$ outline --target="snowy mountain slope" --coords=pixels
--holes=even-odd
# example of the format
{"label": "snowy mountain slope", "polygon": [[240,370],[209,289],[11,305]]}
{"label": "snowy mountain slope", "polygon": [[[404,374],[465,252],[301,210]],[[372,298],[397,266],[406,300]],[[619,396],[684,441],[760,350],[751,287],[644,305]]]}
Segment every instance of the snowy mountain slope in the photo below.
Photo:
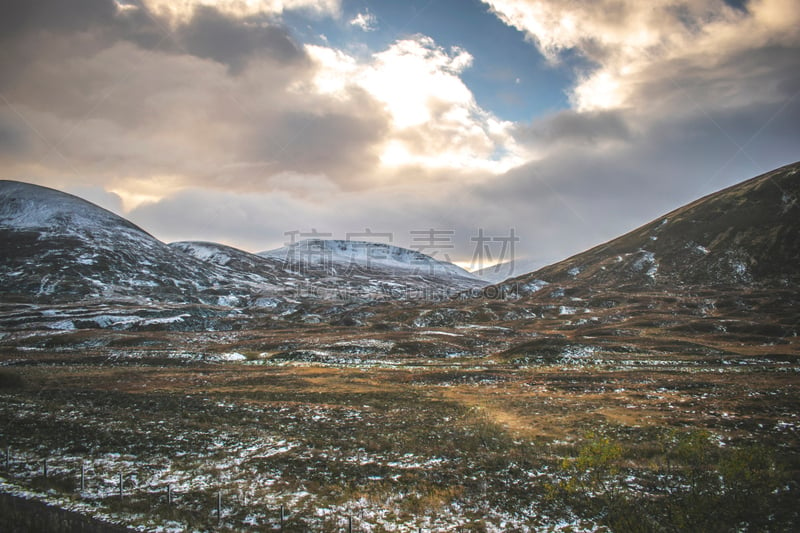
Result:
{"label": "snowy mountain slope", "polygon": [[241,281],[274,284],[279,285],[285,278],[282,273],[283,265],[279,262],[228,246],[216,243],[195,241],[181,241],[168,244],[172,249],[193,257],[209,265],[216,266],[215,270],[228,281]]}
{"label": "snowy mountain slope", "polygon": [[0,245],[4,253],[0,259],[0,296],[6,301],[60,302],[84,299],[137,299],[145,301],[184,302],[241,307],[254,305],[289,312],[297,302],[322,300],[407,299],[436,293],[437,298],[454,294],[460,290],[485,284],[457,267],[409,250],[365,243],[343,243],[339,241],[318,241],[309,248],[323,250],[330,261],[315,261],[307,254],[308,261],[286,261],[286,252],[280,250],[258,255],[215,243],[201,242],[180,242],[167,245],[125,219],[80,198],[48,188],[12,181],[0,181]]}
{"label": "snowy mountain slope", "polygon": [[371,272],[391,276],[421,276],[446,280],[451,279],[469,283],[481,281],[465,270],[451,263],[439,261],[420,252],[386,244],[361,241],[309,239],[274,250],[261,252],[257,255],[282,261],[290,268],[301,270],[323,270],[331,274],[339,274],[350,271],[359,272]]}
{"label": "snowy mountain slope", "polygon": [[155,239],[140,228],[111,212],[75,196],[45,187],[14,181],[0,180],[0,227],[21,230],[47,230],[59,235],[81,235],[87,232],[106,233],[110,231],[117,232],[124,231],[134,238],[146,241]]}
{"label": "snowy mountain slope", "polygon": [[0,181],[0,244],[5,252],[0,260],[0,278],[5,298],[30,297],[41,300],[75,298],[142,297],[182,301],[195,300],[199,291],[214,282],[215,274],[202,263],[173,250],[130,222],[108,211],[75,196],[44,187],[12,181]]}
{"label": "snowy mountain slope", "polygon": [[253,254],[218,244],[205,242],[180,242],[169,245],[225,271],[230,280],[229,285],[241,287],[254,282],[261,282],[256,300],[273,302],[275,295],[289,301],[322,301],[339,300],[352,301],[445,298],[463,290],[486,285],[455,265],[437,261],[429,256],[411,250],[380,244],[354,241],[310,240],[301,242],[294,246]]}

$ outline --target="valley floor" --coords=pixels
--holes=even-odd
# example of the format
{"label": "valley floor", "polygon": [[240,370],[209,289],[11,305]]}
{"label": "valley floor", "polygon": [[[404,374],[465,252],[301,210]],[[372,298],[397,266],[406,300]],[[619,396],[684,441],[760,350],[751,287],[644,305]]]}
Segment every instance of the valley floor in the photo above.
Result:
{"label": "valley floor", "polygon": [[[284,531],[396,531],[565,531],[598,530],[641,531],[791,529],[800,524],[795,504],[800,494],[800,405],[797,346],[789,341],[778,350],[756,345],[709,354],[669,354],[589,345],[590,339],[559,338],[530,351],[550,357],[533,361],[517,352],[529,342],[542,342],[541,336],[486,327],[421,328],[408,332],[304,326],[296,328],[197,333],[174,331],[123,332],[114,330],[17,332],[0,339],[0,440],[9,454],[1,469],[0,489],[144,531],[260,531],[280,528],[282,506]],[[414,354],[414,347],[428,343],[450,353],[431,358]]]}

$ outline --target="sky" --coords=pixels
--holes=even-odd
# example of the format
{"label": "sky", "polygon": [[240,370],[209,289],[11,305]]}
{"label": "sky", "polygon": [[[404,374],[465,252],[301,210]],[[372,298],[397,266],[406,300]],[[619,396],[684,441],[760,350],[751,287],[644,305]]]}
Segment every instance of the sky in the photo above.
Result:
{"label": "sky", "polygon": [[130,219],[163,241],[194,240],[216,241],[256,253],[308,237],[369,240],[413,248],[472,269],[514,258],[525,271],[553,263],[624,233],[696,198],[800,159],[800,0],[571,0],[5,0],[0,18],[0,177],[48,186],[76,194]]}

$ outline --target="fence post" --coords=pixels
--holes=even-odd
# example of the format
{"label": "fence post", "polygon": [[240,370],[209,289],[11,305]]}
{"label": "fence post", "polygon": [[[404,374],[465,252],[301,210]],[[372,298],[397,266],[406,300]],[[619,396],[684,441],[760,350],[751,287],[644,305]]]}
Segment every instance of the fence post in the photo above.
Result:
{"label": "fence post", "polygon": [[352,515],[348,515],[348,533],[352,533]]}
{"label": "fence post", "polygon": [[284,529],[284,507],[282,504],[280,507],[280,531],[283,531]]}
{"label": "fence post", "polygon": [[81,492],[85,491],[85,464],[82,459],[81,463],[80,480],[80,490]]}
{"label": "fence post", "polygon": [[47,478],[48,476],[47,462],[47,458],[46,457],[43,461],[43,474],[44,478]]}
{"label": "fence post", "polygon": [[5,470],[6,472],[10,472],[10,446],[8,445],[6,446],[5,455]]}
{"label": "fence post", "polygon": [[221,490],[219,490],[217,496],[217,506],[218,522],[221,522],[222,514],[222,499]]}
{"label": "fence post", "polygon": [[172,490],[171,485],[168,485],[167,490],[167,502],[170,507],[172,504]]}
{"label": "fence post", "polygon": [[120,500],[123,500],[124,496],[123,483],[123,474],[121,470],[119,473],[119,494]]}

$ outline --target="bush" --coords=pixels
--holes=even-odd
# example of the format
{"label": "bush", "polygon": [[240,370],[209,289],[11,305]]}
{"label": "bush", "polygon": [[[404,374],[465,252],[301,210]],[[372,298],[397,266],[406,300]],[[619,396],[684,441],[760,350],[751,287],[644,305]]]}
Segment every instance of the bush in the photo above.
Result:
{"label": "bush", "polygon": [[662,462],[651,465],[659,483],[647,493],[628,484],[627,474],[623,475],[621,464],[630,458],[621,444],[605,436],[588,433],[585,442],[579,446],[577,456],[564,459],[561,466],[566,478],[550,489],[551,501],[556,498],[576,511],[608,526],[615,531],[688,531],[775,530],[789,528],[798,519],[794,510],[797,488],[784,468],[778,464],[772,451],[762,445],[722,448],[716,445],[709,432],[703,430],[671,431],[662,440]]}

